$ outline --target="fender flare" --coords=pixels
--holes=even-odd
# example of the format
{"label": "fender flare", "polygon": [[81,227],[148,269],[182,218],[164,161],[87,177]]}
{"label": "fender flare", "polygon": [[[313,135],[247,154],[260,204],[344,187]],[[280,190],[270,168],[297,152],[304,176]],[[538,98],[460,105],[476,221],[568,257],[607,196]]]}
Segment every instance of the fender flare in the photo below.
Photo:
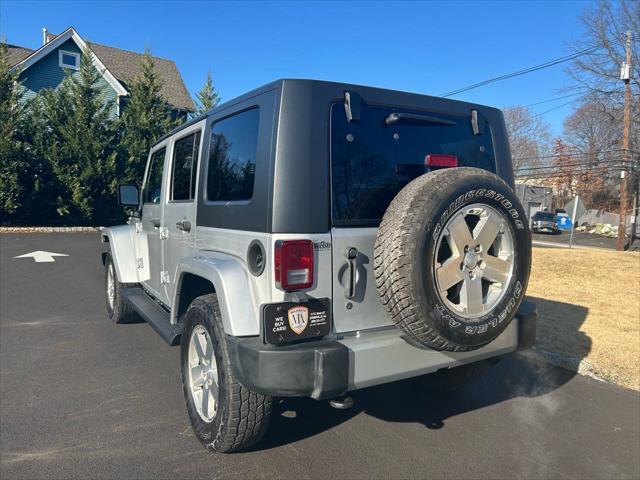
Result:
{"label": "fender flare", "polygon": [[171,318],[171,323],[177,323],[179,319],[177,318],[183,279],[186,274],[191,274],[202,278],[212,283],[219,303],[225,333],[234,336],[254,336],[260,334],[260,318],[259,309],[255,301],[253,289],[246,268],[240,260],[230,255],[214,252],[201,252],[196,255],[182,259],[177,267],[176,276],[177,282],[172,301]]}
{"label": "fender flare", "polygon": [[[133,237],[133,227],[130,225],[121,225],[107,228],[101,229],[101,239],[102,243],[108,243],[110,248],[111,253],[118,280],[122,283],[138,283],[139,281],[136,263],[134,242]],[[103,263],[104,261],[104,253],[103,255]]]}

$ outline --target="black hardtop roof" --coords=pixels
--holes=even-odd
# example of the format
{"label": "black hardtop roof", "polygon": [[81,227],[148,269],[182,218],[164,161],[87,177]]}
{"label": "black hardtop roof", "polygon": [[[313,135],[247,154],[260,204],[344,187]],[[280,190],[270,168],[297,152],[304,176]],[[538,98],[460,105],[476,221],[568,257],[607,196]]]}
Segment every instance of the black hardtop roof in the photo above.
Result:
{"label": "black hardtop roof", "polygon": [[225,102],[200,115],[189,120],[175,128],[157,140],[152,147],[189,126],[202,120],[211,115],[227,109],[239,103],[269,91],[282,89],[285,84],[303,83],[306,84],[315,84],[319,87],[331,87],[332,89],[351,90],[357,91],[362,97],[364,102],[366,103],[367,92],[371,93],[375,92],[379,95],[387,92],[394,95],[403,94],[403,95],[427,98],[437,98],[441,101],[449,102],[461,105],[467,105],[469,109],[476,108],[496,110],[495,108],[484,105],[418,93],[362,85],[311,79],[294,79],[282,78],[256,88],[246,93]]}

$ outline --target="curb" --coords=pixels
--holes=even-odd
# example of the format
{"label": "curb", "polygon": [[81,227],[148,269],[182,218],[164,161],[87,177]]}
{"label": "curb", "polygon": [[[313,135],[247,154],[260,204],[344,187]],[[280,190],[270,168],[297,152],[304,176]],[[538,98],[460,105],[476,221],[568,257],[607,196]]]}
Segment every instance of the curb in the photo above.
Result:
{"label": "curb", "polygon": [[600,381],[608,383],[617,383],[608,380],[597,374],[594,366],[584,359],[580,359],[576,357],[567,356],[554,352],[534,348],[533,349],[520,351],[516,354],[535,360],[541,360],[553,365],[594,379]]}
{"label": "curb", "polygon": [[0,234],[7,233],[94,233],[103,229],[105,227],[10,227],[4,226],[0,228]]}
{"label": "curb", "polygon": [[532,240],[532,246],[538,246],[554,248],[572,249],[595,250],[611,251],[615,251],[615,249],[608,248],[604,247],[590,246],[579,245],[573,244],[571,247],[567,244],[556,242],[545,241],[537,240]]}

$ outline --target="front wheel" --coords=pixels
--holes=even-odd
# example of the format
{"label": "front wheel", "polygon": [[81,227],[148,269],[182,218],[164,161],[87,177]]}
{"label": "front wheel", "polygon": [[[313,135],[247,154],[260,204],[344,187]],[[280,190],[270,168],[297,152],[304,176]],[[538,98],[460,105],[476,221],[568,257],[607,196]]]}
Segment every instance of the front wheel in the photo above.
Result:
{"label": "front wheel", "polygon": [[229,352],[225,340],[218,301],[215,293],[196,298],[188,308],[183,320],[183,330],[181,342],[181,365],[183,389],[189,419],[199,441],[211,452],[233,452],[245,449],[259,441],[266,431],[270,417],[272,401],[271,397],[256,393],[241,385],[236,379],[231,368]]}
{"label": "front wheel", "polygon": [[111,253],[107,253],[105,260],[105,288],[107,308],[107,312],[110,319],[115,323],[120,324],[133,322],[136,318],[136,314],[124,298],[124,291],[125,285],[118,280],[115,269]]}

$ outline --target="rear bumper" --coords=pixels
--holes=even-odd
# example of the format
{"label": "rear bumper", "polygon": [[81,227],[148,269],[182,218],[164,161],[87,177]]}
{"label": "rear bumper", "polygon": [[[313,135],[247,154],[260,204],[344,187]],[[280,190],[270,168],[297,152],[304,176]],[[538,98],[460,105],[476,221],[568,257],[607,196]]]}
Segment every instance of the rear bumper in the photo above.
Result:
{"label": "rear bumper", "polygon": [[349,363],[349,349],[339,342],[332,340],[320,340],[285,346],[272,346],[263,343],[259,337],[241,338],[228,336],[227,341],[233,370],[239,382],[255,392],[277,396],[308,396],[316,399],[333,398],[345,392],[348,387]]}
{"label": "rear bumper", "polygon": [[489,345],[470,352],[443,352],[425,348],[417,348],[406,341],[400,331],[394,327],[346,335],[337,340],[323,340],[278,347],[264,344],[259,337],[242,338],[227,336],[227,342],[235,375],[242,384],[259,393],[277,396],[307,396],[317,399],[333,398],[349,391],[429,373],[442,369],[482,360],[531,347],[535,341],[537,315],[535,305],[528,302],[523,302],[515,318],[504,332]]}

